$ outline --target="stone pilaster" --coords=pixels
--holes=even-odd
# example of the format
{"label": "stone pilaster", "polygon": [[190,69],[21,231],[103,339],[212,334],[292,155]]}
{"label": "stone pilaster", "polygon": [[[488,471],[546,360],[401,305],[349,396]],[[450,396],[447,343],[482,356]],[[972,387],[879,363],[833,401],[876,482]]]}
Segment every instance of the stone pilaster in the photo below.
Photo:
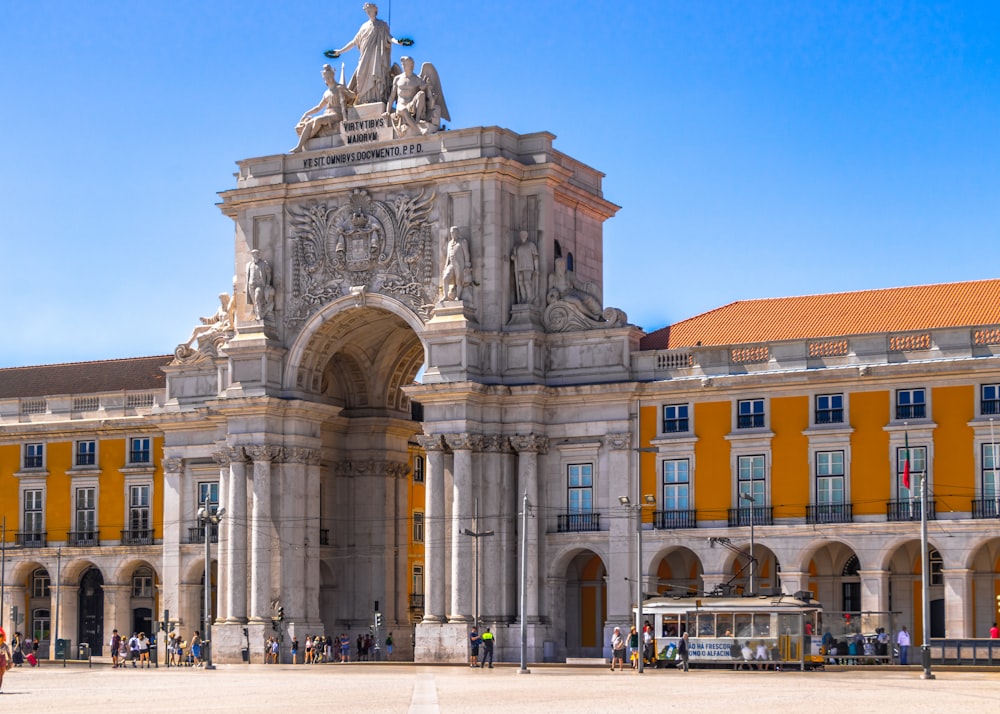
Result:
{"label": "stone pilaster", "polygon": [[889,610],[888,600],[889,584],[889,572],[881,570],[859,570],[860,584],[861,610],[865,612],[884,612]]}
{"label": "stone pilaster", "polygon": [[[525,536],[527,540],[526,567],[527,574],[525,612],[524,614],[529,622],[537,622],[540,616],[539,609],[541,581],[539,563],[539,520],[538,509],[541,505],[539,501],[538,474],[538,456],[547,452],[548,446],[548,437],[537,435],[515,435],[510,438],[510,444],[518,454],[518,466],[519,506],[523,500],[523,496],[527,494],[529,506],[535,509],[534,515],[528,517]],[[521,548],[516,550],[520,554]]]}
{"label": "stone pilaster", "polygon": [[637,498],[635,486],[630,476],[635,470],[631,447],[631,435],[627,433],[606,434],[603,440],[605,456],[608,490],[605,496],[609,511],[609,537],[608,590],[607,602],[609,623],[629,622],[634,619],[632,611],[635,601],[634,591],[636,586],[636,531],[635,516],[618,504],[620,496],[628,496],[634,504]]}
{"label": "stone pilaster", "polygon": [[445,514],[444,473],[445,446],[440,435],[418,437],[418,442],[426,452],[425,487],[425,526],[424,583],[425,593],[423,622],[428,623],[444,622],[446,611],[445,589],[446,581],[445,569],[446,555],[444,514]]}
{"label": "stone pilaster", "polygon": [[247,555],[248,551],[247,534],[247,464],[249,459],[242,446],[228,449],[229,469],[229,487],[227,491],[227,513],[222,525],[227,535],[224,548],[220,543],[220,572],[225,571],[225,580],[228,585],[225,612],[226,622],[240,623],[245,622],[247,617]]}
{"label": "stone pilaster", "polygon": [[250,560],[250,620],[258,622],[269,622],[271,615],[271,572],[272,550],[274,543],[271,510],[271,491],[272,463],[280,459],[281,447],[273,445],[252,445],[245,448],[247,454],[253,461],[253,472],[252,509],[250,523],[250,539],[251,543]]}
{"label": "stone pilaster", "polygon": [[945,622],[948,628],[944,635],[949,638],[958,638],[975,637],[973,625],[973,610],[974,602],[972,582],[973,571],[968,569],[942,569],[944,582]]}
{"label": "stone pilaster", "polygon": [[501,435],[489,435],[484,437],[482,451],[479,455],[479,515],[478,532],[492,531],[495,535],[479,538],[479,561],[477,565],[479,581],[480,616],[484,622],[495,622],[512,613],[505,612],[502,606],[504,589],[508,582],[504,577],[508,569],[506,561],[515,559],[516,550],[507,551],[503,549],[504,539],[512,524],[511,511],[511,498],[504,498],[503,487],[504,460],[511,451],[508,438]]}
{"label": "stone pilaster", "polygon": [[473,451],[482,449],[483,437],[476,434],[463,433],[445,435],[445,441],[454,453],[452,538],[451,579],[451,601],[448,622],[471,622],[473,618],[473,592],[474,582],[473,539],[463,533],[463,529],[472,526],[473,508],[472,459]]}

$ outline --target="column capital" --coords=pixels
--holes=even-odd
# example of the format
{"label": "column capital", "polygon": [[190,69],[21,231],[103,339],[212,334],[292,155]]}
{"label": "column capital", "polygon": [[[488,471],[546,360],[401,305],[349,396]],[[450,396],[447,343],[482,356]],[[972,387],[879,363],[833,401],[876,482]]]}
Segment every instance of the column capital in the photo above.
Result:
{"label": "column capital", "polygon": [[500,434],[494,434],[492,435],[485,435],[482,448],[483,452],[496,453],[510,453],[512,450],[509,438]]}
{"label": "column capital", "polygon": [[434,435],[420,435],[416,437],[418,444],[427,452],[440,452],[445,451],[446,447],[443,441],[442,435],[438,434]]}
{"label": "column capital", "polygon": [[165,472],[170,473],[178,473],[182,471],[184,459],[180,457],[169,457],[163,459],[161,463]]}
{"label": "column capital", "polygon": [[255,462],[273,462],[277,461],[281,458],[283,450],[281,446],[275,445],[264,444],[262,445],[249,445],[244,447],[247,456]]}
{"label": "column capital", "polygon": [[613,450],[625,450],[631,448],[632,435],[627,432],[622,433],[610,433],[603,436],[602,440],[605,446]]}
{"label": "column capital", "polygon": [[510,437],[509,441],[513,449],[519,453],[536,453],[543,454],[547,453],[549,445],[548,437],[539,435],[530,434],[524,435],[519,434]]}
{"label": "column capital", "polygon": [[456,434],[445,434],[444,438],[449,448],[453,451],[461,451],[465,450],[476,451],[481,451],[483,446],[484,440],[483,435],[465,432]]}

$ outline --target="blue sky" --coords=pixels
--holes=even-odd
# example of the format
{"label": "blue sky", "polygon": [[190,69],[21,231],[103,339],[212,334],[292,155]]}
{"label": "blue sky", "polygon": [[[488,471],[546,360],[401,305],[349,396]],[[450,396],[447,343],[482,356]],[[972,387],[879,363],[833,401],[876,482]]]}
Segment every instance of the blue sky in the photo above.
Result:
{"label": "blue sky", "polygon": [[[416,39],[408,54],[437,66],[455,128],[495,124],[518,132],[551,131],[558,149],[606,173],[605,196],[623,208],[605,227],[605,304],[625,309],[631,320],[649,331],[735,300],[997,277],[993,260],[1000,227],[1000,2],[669,0],[654,2],[523,1],[467,2],[398,0],[379,4],[395,35]],[[345,45],[364,20],[360,0],[135,0],[81,2],[0,0],[0,155],[2,339],[0,367],[170,353],[232,283],[233,224],[216,209],[217,192],[234,187],[235,160],[285,151],[294,144],[294,123],[321,95],[322,50]]]}

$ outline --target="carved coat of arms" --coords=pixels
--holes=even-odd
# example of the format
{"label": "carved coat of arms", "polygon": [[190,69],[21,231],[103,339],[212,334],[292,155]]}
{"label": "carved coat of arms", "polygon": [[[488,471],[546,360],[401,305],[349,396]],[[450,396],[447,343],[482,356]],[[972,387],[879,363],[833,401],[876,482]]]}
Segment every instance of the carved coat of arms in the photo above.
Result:
{"label": "carved coat of arms", "polygon": [[435,194],[399,195],[387,201],[374,200],[364,189],[355,189],[346,202],[314,203],[290,208],[292,255],[292,291],[287,320],[290,325],[300,324],[323,305],[360,288],[392,296],[406,305],[423,320],[428,320],[436,293],[432,278],[431,223],[429,219]]}

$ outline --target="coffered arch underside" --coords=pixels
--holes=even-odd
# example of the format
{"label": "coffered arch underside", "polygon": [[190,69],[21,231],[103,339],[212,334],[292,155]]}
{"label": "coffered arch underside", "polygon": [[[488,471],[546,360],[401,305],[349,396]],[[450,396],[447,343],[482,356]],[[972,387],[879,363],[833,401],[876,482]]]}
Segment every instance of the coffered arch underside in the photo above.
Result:
{"label": "coffered arch underside", "polygon": [[345,309],[321,311],[303,330],[297,343],[290,352],[290,373],[295,375],[294,390],[316,399],[335,404],[346,410],[409,412],[409,401],[400,389],[414,378],[424,361],[424,346],[411,321],[386,305],[352,305]]}

